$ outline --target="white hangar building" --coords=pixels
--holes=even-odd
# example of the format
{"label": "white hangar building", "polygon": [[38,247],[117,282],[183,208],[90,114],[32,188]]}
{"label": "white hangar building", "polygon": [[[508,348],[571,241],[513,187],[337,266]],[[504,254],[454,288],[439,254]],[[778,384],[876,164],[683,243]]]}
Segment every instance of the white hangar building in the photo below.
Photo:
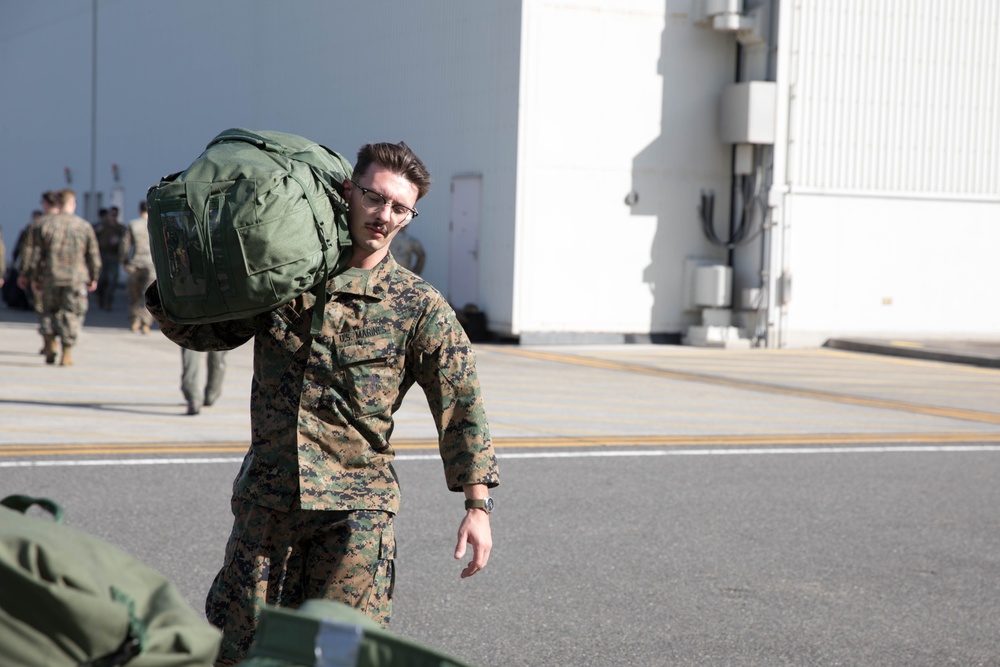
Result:
{"label": "white hangar building", "polygon": [[815,345],[836,336],[1000,337],[1000,4],[993,0],[406,0],[49,0],[0,3],[0,221],[9,252],[43,190],[71,186],[80,194],[80,214],[117,202],[130,219],[149,185],[189,164],[218,132],[231,127],[278,130],[306,136],[353,158],[366,140],[405,140],[426,162],[436,180],[411,231],[429,251],[425,276],[459,308],[474,303],[493,333],[529,344],[688,340],[695,344],[783,346]]}

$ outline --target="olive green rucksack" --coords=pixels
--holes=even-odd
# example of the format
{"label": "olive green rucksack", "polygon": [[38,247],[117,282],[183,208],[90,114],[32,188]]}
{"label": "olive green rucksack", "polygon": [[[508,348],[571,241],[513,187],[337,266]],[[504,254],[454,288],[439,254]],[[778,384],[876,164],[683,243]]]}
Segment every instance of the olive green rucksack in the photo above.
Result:
{"label": "olive green rucksack", "polygon": [[359,611],[343,603],[316,599],[305,601],[298,610],[267,605],[262,610],[255,641],[248,655],[237,667],[473,667],[470,664],[392,633]]}
{"label": "olive green rucksack", "polygon": [[[0,665],[16,665],[20,667],[116,667],[210,667],[217,656],[222,634],[189,606],[174,585],[157,572],[120,549],[93,536],[62,524],[63,508],[48,499],[17,495],[0,500]],[[40,506],[54,515],[54,520],[24,514],[32,506]]]}
{"label": "olive green rucksack", "polygon": [[161,302],[168,318],[182,324],[200,324],[247,317],[269,311],[316,287],[317,314],[323,313],[326,277],[346,264],[350,241],[342,183],[353,174],[351,166],[341,155],[302,137],[285,133],[234,128],[220,133],[185,171],[165,177],[147,192],[149,238]]}

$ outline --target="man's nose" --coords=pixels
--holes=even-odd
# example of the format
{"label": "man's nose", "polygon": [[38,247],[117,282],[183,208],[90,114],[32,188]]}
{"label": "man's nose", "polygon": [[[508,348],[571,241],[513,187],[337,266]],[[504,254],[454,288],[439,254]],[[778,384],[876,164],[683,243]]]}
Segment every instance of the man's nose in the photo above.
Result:
{"label": "man's nose", "polygon": [[392,209],[390,203],[386,202],[386,203],[379,207],[377,211],[377,216],[380,221],[387,223],[391,222],[392,214]]}

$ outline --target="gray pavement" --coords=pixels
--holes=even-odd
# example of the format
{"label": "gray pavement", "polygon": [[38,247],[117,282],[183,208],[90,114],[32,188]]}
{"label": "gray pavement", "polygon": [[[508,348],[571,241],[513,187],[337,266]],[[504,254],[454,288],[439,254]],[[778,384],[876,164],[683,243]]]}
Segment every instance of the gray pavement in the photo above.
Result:
{"label": "gray pavement", "polygon": [[[394,438],[405,500],[396,528],[400,547],[393,630],[486,667],[524,665],[1000,665],[1000,538],[995,511],[1000,494],[1000,371],[986,365],[839,349],[727,350],[658,345],[532,347],[477,345],[480,375],[501,466],[494,553],[484,574],[462,581],[450,552],[462,510],[443,484],[430,416],[419,390],[412,391],[398,414]],[[54,496],[65,504],[73,524],[118,544],[167,574],[197,609],[219,564],[229,527],[228,489],[247,445],[251,346],[231,351],[222,399],[196,417],[184,415],[178,349],[154,330],[148,337],[126,331],[123,312],[92,312],[72,368],[44,365],[31,314],[0,310],[0,490]]]}
{"label": "gray pavement", "polygon": [[[980,420],[951,419],[962,410],[995,412],[1000,402],[992,374],[977,374],[974,368],[989,368],[1000,345],[984,341],[836,341],[823,348],[783,350],[727,350],[664,345],[550,346],[479,345],[480,368],[494,435],[501,442],[518,443],[595,438],[627,444],[629,438],[681,443],[686,438],[793,437],[810,433],[833,439],[839,434],[910,432],[915,428],[973,432],[983,426]],[[79,446],[97,444],[128,449],[149,448],[166,443],[209,450],[235,451],[245,447],[249,432],[248,394],[252,369],[252,343],[227,354],[227,375],[221,400],[198,416],[188,417],[180,390],[180,351],[154,328],[149,336],[128,331],[123,305],[116,310],[109,312],[91,308],[72,368],[44,365],[33,313],[0,307],[0,361],[6,381],[0,389],[1,445]],[[397,417],[396,442],[405,447],[426,446],[436,436],[421,393],[412,390]],[[903,359],[942,360],[945,352],[965,361],[908,367]],[[952,385],[967,382],[985,383],[975,394],[953,392]],[[665,394],[665,383],[683,382],[684,392]],[[853,354],[847,344],[865,345],[864,354]]]}

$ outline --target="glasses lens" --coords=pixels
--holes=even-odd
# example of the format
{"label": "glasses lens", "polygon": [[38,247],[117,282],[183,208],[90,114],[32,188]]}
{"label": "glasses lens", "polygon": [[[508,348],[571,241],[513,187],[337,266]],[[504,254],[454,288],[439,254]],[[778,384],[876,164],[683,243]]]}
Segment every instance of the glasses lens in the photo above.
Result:
{"label": "glasses lens", "polygon": [[379,209],[385,206],[386,201],[380,194],[370,191],[364,193],[362,199],[365,206],[369,209]]}
{"label": "glasses lens", "polygon": [[406,218],[411,212],[411,209],[405,206],[397,204],[392,207],[392,214],[395,221],[399,222]]}

